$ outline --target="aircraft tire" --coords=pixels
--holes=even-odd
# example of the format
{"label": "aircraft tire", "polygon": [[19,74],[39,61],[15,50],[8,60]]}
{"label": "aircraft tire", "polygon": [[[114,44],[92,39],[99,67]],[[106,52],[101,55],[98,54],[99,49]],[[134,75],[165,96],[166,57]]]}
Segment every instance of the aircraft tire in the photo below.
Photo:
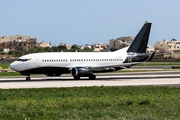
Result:
{"label": "aircraft tire", "polygon": [[74,80],[79,80],[81,78],[78,76],[74,76]]}
{"label": "aircraft tire", "polygon": [[95,80],[96,79],[96,75],[92,75],[90,76],[89,77],[90,80]]}
{"label": "aircraft tire", "polygon": [[26,77],[27,82],[28,81],[32,79],[30,77]]}

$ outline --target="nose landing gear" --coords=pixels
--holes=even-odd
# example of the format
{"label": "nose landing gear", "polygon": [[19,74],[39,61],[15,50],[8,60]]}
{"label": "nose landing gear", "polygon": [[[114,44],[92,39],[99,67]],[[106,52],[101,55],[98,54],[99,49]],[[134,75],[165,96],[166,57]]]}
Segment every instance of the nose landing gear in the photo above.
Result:
{"label": "nose landing gear", "polygon": [[29,76],[27,77],[26,78],[27,81],[31,80],[31,77]]}

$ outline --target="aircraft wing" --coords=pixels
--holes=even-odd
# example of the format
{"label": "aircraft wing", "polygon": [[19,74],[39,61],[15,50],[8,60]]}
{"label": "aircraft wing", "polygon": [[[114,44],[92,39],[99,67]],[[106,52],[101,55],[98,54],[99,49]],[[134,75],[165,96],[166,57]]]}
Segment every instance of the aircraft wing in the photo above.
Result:
{"label": "aircraft wing", "polygon": [[116,65],[118,64],[114,65],[108,65],[107,67],[107,65],[95,67],[90,67],[89,69],[93,71],[104,70],[110,70],[108,69],[114,70],[118,70],[128,68],[135,65],[139,63],[140,62],[134,62],[130,63],[124,63],[120,64]]}

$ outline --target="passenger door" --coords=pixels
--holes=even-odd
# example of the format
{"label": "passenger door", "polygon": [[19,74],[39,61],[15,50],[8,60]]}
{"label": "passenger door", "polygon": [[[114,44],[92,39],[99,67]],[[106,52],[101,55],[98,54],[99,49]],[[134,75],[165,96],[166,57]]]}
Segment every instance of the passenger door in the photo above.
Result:
{"label": "passenger door", "polygon": [[40,66],[40,63],[39,56],[35,55],[35,66]]}

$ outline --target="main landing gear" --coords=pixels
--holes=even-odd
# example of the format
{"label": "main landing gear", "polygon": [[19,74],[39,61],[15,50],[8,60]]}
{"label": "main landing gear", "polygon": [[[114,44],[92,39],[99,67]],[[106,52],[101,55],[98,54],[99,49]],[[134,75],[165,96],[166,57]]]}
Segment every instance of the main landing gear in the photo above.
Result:
{"label": "main landing gear", "polygon": [[26,78],[27,81],[31,80],[31,77],[29,76],[27,77]]}
{"label": "main landing gear", "polygon": [[89,75],[89,80],[95,80],[96,79],[96,75],[91,75],[90,77]]}
{"label": "main landing gear", "polygon": [[78,76],[74,76],[74,80],[79,80],[81,78]]}

